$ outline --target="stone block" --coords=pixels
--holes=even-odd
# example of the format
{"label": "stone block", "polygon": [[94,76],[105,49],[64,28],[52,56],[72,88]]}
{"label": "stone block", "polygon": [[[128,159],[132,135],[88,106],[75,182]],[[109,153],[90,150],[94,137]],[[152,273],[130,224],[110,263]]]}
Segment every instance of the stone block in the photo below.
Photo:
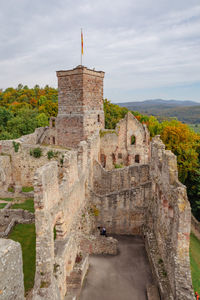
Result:
{"label": "stone block", "polygon": [[21,300],[25,299],[24,296],[24,288],[22,264],[22,255],[21,248],[20,244],[11,240],[0,239],[0,300]]}

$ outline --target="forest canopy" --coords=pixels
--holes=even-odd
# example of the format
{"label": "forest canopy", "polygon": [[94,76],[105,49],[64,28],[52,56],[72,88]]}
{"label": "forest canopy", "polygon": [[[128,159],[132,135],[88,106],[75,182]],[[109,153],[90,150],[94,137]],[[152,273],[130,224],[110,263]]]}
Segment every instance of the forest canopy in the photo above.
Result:
{"label": "forest canopy", "polygon": [[[4,90],[0,90],[0,140],[11,139],[16,139],[23,135],[32,133],[38,127],[48,126],[50,117],[56,117],[58,110],[58,93],[57,89],[47,86],[42,88],[37,85],[33,88],[19,84],[17,88],[8,88]],[[160,135],[167,149],[172,151],[177,157],[179,176],[180,181],[187,186],[187,190],[193,213],[200,221],[200,200],[198,200],[200,195],[200,135],[196,133],[187,125],[182,123],[177,120],[167,120],[159,122],[157,118],[153,116],[145,116],[136,111],[130,111],[141,123],[148,125],[151,136]],[[109,129],[114,129],[116,125],[127,113],[129,109],[113,104],[105,98],[104,102],[105,122],[105,127]]]}

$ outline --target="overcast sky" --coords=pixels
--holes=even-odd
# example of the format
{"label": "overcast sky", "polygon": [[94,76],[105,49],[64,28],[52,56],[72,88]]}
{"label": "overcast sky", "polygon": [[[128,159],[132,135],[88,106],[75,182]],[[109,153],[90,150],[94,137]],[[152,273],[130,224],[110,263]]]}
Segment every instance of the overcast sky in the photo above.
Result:
{"label": "overcast sky", "polygon": [[84,51],[83,64],[90,68],[105,71],[104,96],[114,102],[122,102],[142,100],[155,98],[172,99],[186,99],[200,101],[200,0],[76,0],[0,0],[0,71],[0,88],[4,89],[10,86],[16,87],[19,83],[26,84],[31,87],[38,83],[41,87],[47,84],[57,87],[57,81],[55,71],[62,69],[70,69],[80,64],[80,28],[83,27],[84,43]]}

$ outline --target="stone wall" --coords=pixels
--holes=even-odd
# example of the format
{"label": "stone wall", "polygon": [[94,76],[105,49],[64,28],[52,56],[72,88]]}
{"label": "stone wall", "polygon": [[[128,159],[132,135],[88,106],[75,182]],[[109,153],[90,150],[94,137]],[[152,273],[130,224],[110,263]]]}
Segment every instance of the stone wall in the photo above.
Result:
{"label": "stone wall", "polygon": [[[7,191],[9,186],[11,185],[13,181],[13,177],[11,165],[11,157],[6,152],[6,155],[0,155],[0,192]],[[0,152],[1,150],[1,144],[0,146]]]}
{"label": "stone wall", "polygon": [[116,126],[116,130],[103,130],[100,132],[101,140],[101,152],[100,150],[101,158],[101,162],[102,166],[109,170],[113,169],[116,164],[126,166],[139,163],[144,164],[149,163],[150,157],[150,138],[149,133],[145,125],[143,125],[129,112]]}
{"label": "stone wall", "polygon": [[97,222],[97,226],[105,226],[108,234],[142,234],[142,229],[145,222],[145,209],[147,206],[148,201],[151,196],[151,184],[149,176],[149,165],[137,165],[111,171],[106,171],[96,162],[95,166],[93,191],[91,191],[91,198],[97,209],[98,213]]}
{"label": "stone wall", "polygon": [[[62,177],[59,177],[58,167],[56,162],[52,162],[38,169],[35,175],[34,183],[35,197],[35,213],[36,237],[36,270],[34,292],[34,299],[63,299],[67,291],[66,279],[73,271],[75,264],[77,255],[80,251],[80,244],[84,234],[91,234],[93,227],[93,214],[90,215],[92,209],[88,207],[88,186],[93,180],[93,163],[98,157],[98,152],[100,140],[99,135],[97,134],[90,138],[88,142],[81,142],[77,150],[70,151],[65,154],[62,171]],[[54,236],[53,231],[55,226],[56,232],[56,239],[54,242]]]}
{"label": "stone wall", "polygon": [[7,209],[5,208],[0,210],[0,237],[6,237],[11,231],[13,227],[17,224],[25,224],[34,223],[35,217],[34,219],[34,214],[26,210],[20,209]]}
{"label": "stone wall", "polygon": [[191,223],[191,228],[192,234],[193,232],[195,236],[200,240],[200,221],[199,223],[193,215],[192,214]]}
{"label": "stone wall", "polygon": [[[146,216],[146,222],[144,231],[145,235],[147,250],[150,256],[150,260],[154,269],[154,274],[157,274],[162,299],[194,299],[191,280],[189,254],[190,228],[191,211],[189,203],[187,199],[186,188],[178,180],[178,175],[176,157],[171,151],[165,150],[165,147],[157,135],[152,141],[151,148],[151,166],[150,170],[152,183],[152,195],[147,203]],[[160,267],[162,269],[161,276],[158,268]],[[155,252],[151,250],[155,248]]]}
{"label": "stone wall", "polygon": [[[45,164],[49,162],[48,156],[47,155],[48,151],[52,151],[56,154],[52,159],[58,162],[60,172],[61,172],[62,166],[61,162],[65,154],[70,150],[64,149],[56,149],[52,147],[48,147],[35,144],[27,144],[22,142],[24,137],[14,141],[19,144],[19,148],[17,153],[15,151],[12,140],[0,141],[0,193],[0,197],[6,197],[6,192],[8,192],[8,187],[12,186],[16,192],[11,196],[15,197],[20,195],[21,189],[24,186],[33,186],[33,178],[35,173],[38,168]],[[30,155],[30,151],[39,147],[42,151],[42,155],[40,158],[36,158]],[[31,134],[33,135],[28,135],[26,140],[28,140],[30,136],[35,136],[35,134]]]}
{"label": "stone wall", "polygon": [[0,239],[0,300],[21,300],[25,299],[24,296],[23,270],[22,269],[22,253],[20,244],[11,240]]}

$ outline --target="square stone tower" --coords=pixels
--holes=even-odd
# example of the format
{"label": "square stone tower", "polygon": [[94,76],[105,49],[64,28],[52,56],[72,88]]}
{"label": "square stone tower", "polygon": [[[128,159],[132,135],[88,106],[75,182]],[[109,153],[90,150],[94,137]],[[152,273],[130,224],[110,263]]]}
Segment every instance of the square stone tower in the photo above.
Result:
{"label": "square stone tower", "polygon": [[58,83],[58,115],[56,119],[56,131],[55,144],[65,146],[76,147],[80,141],[86,139],[98,129],[104,128],[103,94],[103,86],[104,72],[100,71],[91,70],[83,66],[79,66],[71,70],[61,71],[57,71]]}

